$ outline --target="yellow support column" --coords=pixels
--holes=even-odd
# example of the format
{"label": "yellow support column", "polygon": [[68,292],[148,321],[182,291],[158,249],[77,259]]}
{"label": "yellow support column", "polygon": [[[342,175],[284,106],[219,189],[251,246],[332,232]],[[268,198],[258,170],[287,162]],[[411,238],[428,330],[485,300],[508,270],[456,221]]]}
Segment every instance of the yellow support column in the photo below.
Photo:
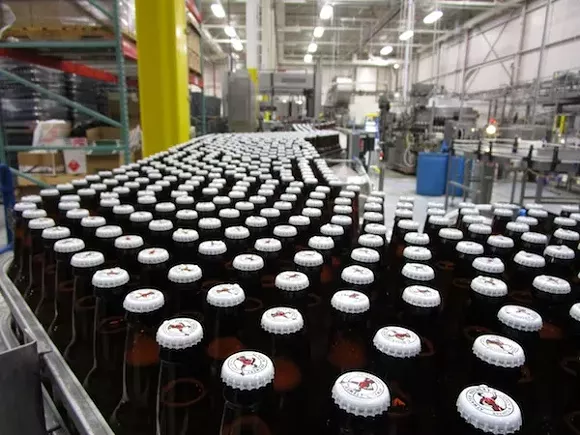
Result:
{"label": "yellow support column", "polygon": [[136,0],[136,13],[138,56],[138,73],[141,127],[143,134],[143,155],[147,156],[165,150],[178,143],[184,142],[189,139],[190,118],[188,88],[188,73],[185,5],[183,0]]}

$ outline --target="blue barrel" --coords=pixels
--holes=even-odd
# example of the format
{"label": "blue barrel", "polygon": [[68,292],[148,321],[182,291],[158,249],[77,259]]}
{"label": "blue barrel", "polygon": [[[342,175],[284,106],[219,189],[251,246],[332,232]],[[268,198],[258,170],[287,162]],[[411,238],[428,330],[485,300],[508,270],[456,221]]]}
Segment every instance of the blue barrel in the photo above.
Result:
{"label": "blue barrel", "polygon": [[[416,175],[416,193],[420,195],[429,196],[441,196],[445,194],[445,184],[449,157],[447,153],[420,152],[418,156]],[[451,160],[451,170],[450,179],[458,182],[463,183],[464,174],[463,172],[465,161],[463,157],[455,156]],[[462,195],[462,189],[458,188],[452,188],[449,193],[456,196]]]}

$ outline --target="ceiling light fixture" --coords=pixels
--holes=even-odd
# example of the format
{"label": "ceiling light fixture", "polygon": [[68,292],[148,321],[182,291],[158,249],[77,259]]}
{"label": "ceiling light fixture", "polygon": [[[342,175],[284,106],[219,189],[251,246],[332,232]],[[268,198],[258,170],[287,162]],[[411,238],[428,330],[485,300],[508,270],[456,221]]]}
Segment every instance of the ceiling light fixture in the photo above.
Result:
{"label": "ceiling light fixture", "polygon": [[243,46],[242,42],[238,39],[232,39],[231,42],[233,48],[237,51],[241,51],[243,50]]}
{"label": "ceiling light fixture", "polygon": [[380,55],[385,56],[389,55],[392,51],[393,53],[393,47],[389,45],[382,47],[380,51]]}
{"label": "ceiling light fixture", "polygon": [[321,9],[320,11],[320,15],[319,15],[322,20],[327,20],[333,17],[333,7],[330,3],[326,3]]}
{"label": "ceiling light fixture", "polygon": [[399,40],[404,41],[406,41],[413,37],[414,33],[412,30],[407,30],[405,31],[399,35]]}
{"label": "ceiling light fixture", "polygon": [[324,27],[318,26],[316,27],[315,27],[313,31],[313,35],[315,38],[319,38],[323,36],[324,32]]}
{"label": "ceiling light fixture", "polygon": [[439,20],[442,16],[443,12],[439,10],[434,10],[424,17],[423,22],[426,24],[432,24]]}
{"label": "ceiling light fixture", "polygon": [[229,36],[231,38],[235,38],[237,35],[236,31],[234,27],[230,25],[228,25],[224,27],[224,31],[228,37]]}
{"label": "ceiling light fixture", "polygon": [[308,51],[310,53],[315,53],[317,50],[317,44],[313,42],[311,42],[308,46],[307,52]]}
{"label": "ceiling light fixture", "polygon": [[307,53],[307,54],[304,55],[304,62],[307,63],[312,63],[313,58],[312,54]]}
{"label": "ceiling light fixture", "polygon": [[399,69],[400,65],[398,63],[394,63],[396,64],[393,64],[393,68],[396,70]]}
{"label": "ceiling light fixture", "polygon": [[213,3],[211,6],[212,13],[213,13],[215,17],[220,18],[224,18],[226,15],[226,13],[221,3],[217,2],[218,3]]}

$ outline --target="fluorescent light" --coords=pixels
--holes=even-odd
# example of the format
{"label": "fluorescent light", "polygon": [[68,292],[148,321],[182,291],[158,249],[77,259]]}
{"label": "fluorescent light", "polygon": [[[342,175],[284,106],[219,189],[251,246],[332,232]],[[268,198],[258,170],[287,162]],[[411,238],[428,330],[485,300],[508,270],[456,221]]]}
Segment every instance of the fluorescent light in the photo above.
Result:
{"label": "fluorescent light", "polygon": [[313,42],[311,42],[308,46],[307,52],[308,51],[310,53],[315,53],[317,50],[317,44]]}
{"label": "fluorescent light", "polygon": [[493,124],[489,124],[486,128],[485,130],[486,134],[492,136],[490,135],[495,135],[497,131],[497,127]]}
{"label": "fluorescent light", "polygon": [[406,41],[413,37],[414,33],[412,30],[407,30],[405,31],[399,35],[399,40],[404,41]]}
{"label": "fluorescent light", "polygon": [[327,20],[333,17],[333,7],[331,4],[327,3],[321,8],[320,13],[320,18],[324,20]]}
{"label": "fluorescent light", "polygon": [[224,18],[226,15],[225,11],[221,3],[213,3],[211,6],[212,13],[218,18]]}
{"label": "fluorescent light", "polygon": [[323,36],[324,32],[324,27],[318,26],[314,28],[313,35],[315,38],[319,38]]}
{"label": "fluorescent light", "polygon": [[424,17],[423,22],[426,24],[432,24],[439,20],[442,16],[443,12],[439,10],[434,10]]}
{"label": "fluorescent light", "polygon": [[389,45],[382,47],[380,51],[380,55],[386,56],[392,52],[393,51],[393,47]]}
{"label": "fluorescent light", "polygon": [[337,77],[336,79],[336,83],[339,84],[347,84],[352,83],[352,78],[348,77]]}
{"label": "fluorescent light", "polygon": [[242,42],[238,39],[232,39],[231,42],[233,48],[237,51],[241,51],[243,50],[243,46]]}
{"label": "fluorescent light", "polygon": [[231,38],[235,38],[237,35],[236,31],[234,27],[230,25],[228,25],[224,27],[224,31],[228,37],[229,36]]}
{"label": "fluorescent light", "polygon": [[399,69],[400,65],[398,63],[394,63],[396,64],[393,64],[393,68],[395,69]]}
{"label": "fluorescent light", "polygon": [[304,62],[307,63],[312,63],[313,58],[312,54],[306,53],[308,54],[305,54],[304,58]]}

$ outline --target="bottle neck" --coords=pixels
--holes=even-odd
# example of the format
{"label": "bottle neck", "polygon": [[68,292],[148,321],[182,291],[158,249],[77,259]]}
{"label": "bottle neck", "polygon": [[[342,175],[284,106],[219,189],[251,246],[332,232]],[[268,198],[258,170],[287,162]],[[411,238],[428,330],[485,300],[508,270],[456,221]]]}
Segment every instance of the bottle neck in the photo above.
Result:
{"label": "bottle neck", "polygon": [[207,353],[210,358],[217,361],[223,361],[230,355],[242,349],[242,344],[239,338],[240,328],[241,323],[242,305],[224,308],[213,307],[207,303],[205,313],[205,333],[207,337],[205,341],[207,348]]}

